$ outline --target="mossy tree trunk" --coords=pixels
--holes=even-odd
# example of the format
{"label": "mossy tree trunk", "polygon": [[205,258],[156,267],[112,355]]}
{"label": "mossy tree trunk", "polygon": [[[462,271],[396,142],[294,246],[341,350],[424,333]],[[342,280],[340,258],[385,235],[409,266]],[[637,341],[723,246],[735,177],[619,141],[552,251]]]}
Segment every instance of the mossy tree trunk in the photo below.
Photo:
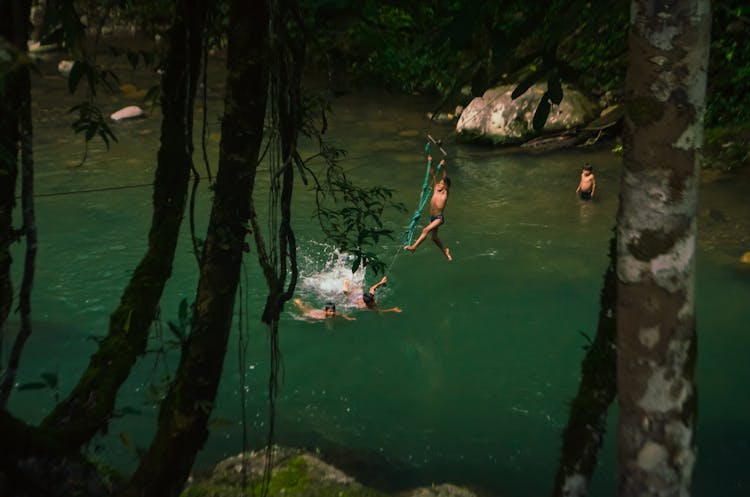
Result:
{"label": "mossy tree trunk", "polygon": [[193,115],[196,87],[201,68],[201,56],[206,16],[206,0],[180,0],[176,9],[176,19],[170,35],[165,71],[162,81],[162,110],[161,145],[158,153],[153,196],[153,214],[146,253],[134,271],[118,307],[111,316],[108,335],[101,343],[75,388],[42,423],[44,428],[57,434],[59,439],[72,449],[85,444],[99,431],[105,428],[113,411],[118,390],[129,374],[137,358],[145,352],[150,327],[157,314],[164,286],[171,274],[177,240],[185,209],[189,179],[192,168],[193,137]]}
{"label": "mossy tree trunk", "polygon": [[249,199],[252,193],[262,140],[268,85],[268,7],[265,1],[247,3],[243,0],[233,0],[229,20],[228,70],[219,167],[212,210],[200,267],[200,275],[190,335],[184,345],[176,376],[160,409],[158,431],[132,479],[121,496],[168,497],[179,495],[191,469],[195,455],[208,438],[207,422],[212,410],[223,367],[243,255],[246,245]]}
{"label": "mossy tree trunk", "polygon": [[695,381],[696,341],[694,311],[694,273],[699,155],[703,137],[703,117],[709,44],[710,6],[707,0],[687,0],[680,2],[663,2],[652,0],[632,0],[629,39],[629,60],[626,82],[626,113],[623,137],[624,159],[618,217],[618,320],[617,333],[619,418],[618,427],[619,470],[618,495],[623,496],[689,496],[695,456],[695,430],[697,407]]}

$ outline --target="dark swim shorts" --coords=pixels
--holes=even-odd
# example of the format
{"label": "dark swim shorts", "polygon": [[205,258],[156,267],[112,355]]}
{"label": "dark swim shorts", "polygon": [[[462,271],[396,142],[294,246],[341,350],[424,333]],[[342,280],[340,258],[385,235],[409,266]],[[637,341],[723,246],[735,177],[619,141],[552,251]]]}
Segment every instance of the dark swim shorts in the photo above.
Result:
{"label": "dark swim shorts", "polygon": [[443,215],[438,215],[434,216],[430,216],[430,223],[437,219],[438,219],[442,220],[443,224],[445,223],[445,219]]}
{"label": "dark swim shorts", "polygon": [[580,198],[583,200],[590,200],[592,199],[592,195],[590,191],[581,191],[580,194]]}

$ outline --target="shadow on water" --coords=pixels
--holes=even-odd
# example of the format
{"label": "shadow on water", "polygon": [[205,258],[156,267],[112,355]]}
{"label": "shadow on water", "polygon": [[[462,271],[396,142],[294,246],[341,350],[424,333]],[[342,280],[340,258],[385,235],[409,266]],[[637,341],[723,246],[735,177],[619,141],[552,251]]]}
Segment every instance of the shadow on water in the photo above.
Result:
{"label": "shadow on water", "polygon": [[567,425],[563,433],[563,441],[559,466],[555,478],[552,496],[558,497],[586,495],[599,458],[599,452],[603,444],[606,427],[608,410],[616,396],[617,385],[616,344],[616,303],[617,287],[616,264],[616,237],[610,241],[609,256],[609,264],[605,273],[600,301],[599,318],[594,338],[589,340],[586,353],[581,366],[581,379],[577,395],[572,401]]}

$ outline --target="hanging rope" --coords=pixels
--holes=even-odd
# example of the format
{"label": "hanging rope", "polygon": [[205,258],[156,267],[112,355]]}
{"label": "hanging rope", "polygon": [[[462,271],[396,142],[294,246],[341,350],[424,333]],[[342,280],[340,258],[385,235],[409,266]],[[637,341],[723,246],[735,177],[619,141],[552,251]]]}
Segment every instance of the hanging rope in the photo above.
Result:
{"label": "hanging rope", "polygon": [[[427,156],[426,169],[420,196],[420,200],[417,208],[412,215],[411,221],[404,234],[402,245],[410,245],[412,241],[414,232],[421,216],[423,208],[430,199],[432,195],[432,191],[430,183],[432,162],[431,159],[431,144],[437,144],[444,157],[448,154],[442,147],[441,142],[436,141],[432,136],[428,134],[428,140],[425,146],[425,155]],[[442,165],[438,164],[436,172],[442,171]]]}
{"label": "hanging rope", "polygon": [[[396,249],[390,263],[385,266],[384,276],[388,276],[397,258],[403,251],[403,247],[412,243],[413,235],[420,218],[425,205],[430,199],[432,195],[432,189],[430,184],[432,163],[431,158],[431,146],[436,144],[444,157],[448,154],[442,146],[442,141],[435,140],[429,133],[427,136],[428,140],[425,146],[424,151],[427,158],[425,174],[421,190],[419,203],[412,216],[409,224],[405,231],[400,244]],[[442,170],[442,164],[437,165],[436,174]]]}

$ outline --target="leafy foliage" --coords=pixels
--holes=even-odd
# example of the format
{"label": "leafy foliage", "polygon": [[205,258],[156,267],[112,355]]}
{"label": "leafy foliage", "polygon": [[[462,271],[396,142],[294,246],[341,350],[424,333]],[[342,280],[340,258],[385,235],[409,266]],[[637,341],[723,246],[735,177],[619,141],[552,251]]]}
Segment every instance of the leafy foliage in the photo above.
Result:
{"label": "leafy foliage", "polygon": [[[393,191],[383,186],[363,187],[352,182],[346,175],[339,162],[346,152],[331,145],[324,140],[324,135],[327,129],[327,120],[326,113],[330,110],[326,101],[316,96],[305,98],[303,105],[302,134],[318,143],[319,152],[304,160],[298,158],[298,166],[304,183],[309,184],[311,178],[316,195],[316,209],[315,214],[326,237],[341,250],[351,254],[355,257],[352,268],[353,273],[361,266],[369,267],[378,273],[384,270],[385,265],[375,250],[383,237],[393,238],[393,231],[384,227],[381,218],[386,208],[395,208],[405,212],[405,206],[392,201]],[[314,167],[317,159],[322,159],[323,168]]]}
{"label": "leafy foliage", "polygon": [[731,0],[715,2],[712,32],[713,36],[709,67],[708,94],[706,114],[706,125],[710,127],[742,124],[750,121],[750,58],[750,45],[746,42],[750,34],[750,6],[745,2]]}
{"label": "leafy foliage", "polygon": [[88,142],[96,136],[100,137],[109,149],[109,140],[117,141],[116,137],[111,130],[99,107],[89,102],[83,102],[70,109],[70,113],[78,112],[78,119],[72,123],[72,127],[76,133],[84,133],[86,142]]}
{"label": "leafy foliage", "polygon": [[[385,264],[379,258],[375,250],[384,236],[393,240],[393,231],[384,227],[381,220],[384,210],[392,204],[392,190],[381,186],[366,188],[360,187],[351,182],[340,168],[330,168],[327,172],[327,188],[318,190],[320,194],[317,212],[323,230],[327,237],[341,249],[356,256],[351,269],[353,273],[361,266],[369,266],[376,274],[385,270]],[[330,199],[330,203],[325,202]]]}

